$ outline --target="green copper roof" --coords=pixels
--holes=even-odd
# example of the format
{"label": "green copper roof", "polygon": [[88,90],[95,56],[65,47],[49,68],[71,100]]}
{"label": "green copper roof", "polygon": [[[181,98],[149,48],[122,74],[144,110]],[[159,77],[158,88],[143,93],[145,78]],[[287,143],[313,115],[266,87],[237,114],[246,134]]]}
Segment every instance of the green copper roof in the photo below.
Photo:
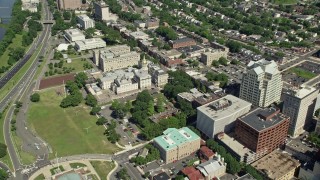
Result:
{"label": "green copper roof", "polygon": [[179,129],[173,128],[169,128],[163,132],[164,135],[154,138],[154,141],[167,151],[175,147],[185,143],[189,141],[193,141],[197,139],[200,139],[200,137],[187,127],[184,127]]}

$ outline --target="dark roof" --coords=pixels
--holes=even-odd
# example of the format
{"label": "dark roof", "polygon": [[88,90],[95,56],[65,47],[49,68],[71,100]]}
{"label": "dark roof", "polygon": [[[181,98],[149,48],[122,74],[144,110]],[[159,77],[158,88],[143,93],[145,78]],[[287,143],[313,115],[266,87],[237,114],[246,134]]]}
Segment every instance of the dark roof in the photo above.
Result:
{"label": "dark roof", "polygon": [[269,128],[278,124],[287,119],[288,119],[288,117],[281,113],[277,109],[270,107],[272,108],[267,108],[261,109],[263,108],[258,108],[239,118],[239,120],[245,123],[257,131],[261,131],[265,129]]}
{"label": "dark roof", "polygon": [[194,39],[186,37],[184,38],[183,38],[172,41],[173,44],[186,42],[190,41],[194,41]]}
{"label": "dark roof", "polygon": [[161,173],[160,173],[152,178],[155,180],[167,180],[171,178],[164,172],[163,172]]}

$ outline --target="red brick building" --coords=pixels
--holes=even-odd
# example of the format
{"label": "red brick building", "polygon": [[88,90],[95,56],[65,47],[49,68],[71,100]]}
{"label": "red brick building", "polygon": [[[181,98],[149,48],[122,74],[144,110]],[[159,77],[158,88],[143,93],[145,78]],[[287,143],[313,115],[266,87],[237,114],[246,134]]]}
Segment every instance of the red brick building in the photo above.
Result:
{"label": "red brick building", "polygon": [[208,160],[214,157],[215,155],[213,151],[206,146],[201,146],[200,150],[199,151],[199,156],[203,159]]}
{"label": "red brick building", "polygon": [[269,153],[278,148],[284,145],[288,130],[289,126],[289,117],[288,117],[281,113],[279,109],[271,108],[257,108],[251,112],[239,118],[236,122],[235,132],[236,138],[239,141],[244,145],[253,151],[257,153],[258,156],[262,156]]}
{"label": "red brick building", "polygon": [[178,48],[185,47],[189,46],[196,45],[196,41],[194,39],[185,37],[185,38],[178,39],[173,41],[169,41],[170,46],[175,49]]}

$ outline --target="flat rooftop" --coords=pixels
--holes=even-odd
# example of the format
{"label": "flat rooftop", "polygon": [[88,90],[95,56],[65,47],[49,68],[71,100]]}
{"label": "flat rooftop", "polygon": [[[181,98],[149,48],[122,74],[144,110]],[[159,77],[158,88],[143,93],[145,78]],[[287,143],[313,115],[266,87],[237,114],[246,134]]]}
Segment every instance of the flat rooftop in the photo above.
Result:
{"label": "flat rooftop", "polygon": [[239,142],[234,138],[226,134],[224,134],[223,137],[224,138],[218,139],[227,146],[233,151],[240,156],[245,156],[245,154],[255,154],[255,153],[251,151],[251,150],[247,148]]}
{"label": "flat rooftop", "polygon": [[196,41],[194,39],[186,37],[183,38],[175,40],[172,41],[173,44],[182,43],[192,41]]}
{"label": "flat rooftop", "polygon": [[249,107],[251,107],[252,104],[248,102],[236,97],[232,95],[228,95],[209,103],[199,107],[197,109],[208,116],[209,117],[214,121],[218,121],[222,119],[225,119],[225,117],[232,115],[237,112]]}
{"label": "flat rooftop", "polygon": [[279,151],[280,150],[276,150],[274,151],[255,162],[251,164],[253,167],[265,174],[271,179],[278,179],[292,170],[295,169],[300,166],[300,165],[299,161],[291,157],[288,153]]}
{"label": "flat rooftop", "polygon": [[308,86],[306,86],[299,89],[291,90],[290,90],[286,92],[284,93],[286,93],[301,99],[307,96],[317,90],[316,88]]}
{"label": "flat rooftop", "polygon": [[98,43],[101,44],[101,43],[106,44],[106,43],[103,39],[99,38],[90,38],[92,39],[88,39],[76,41],[74,42],[81,46],[82,45],[90,45]]}
{"label": "flat rooftop", "polygon": [[239,118],[239,120],[245,123],[257,131],[261,131],[265,129],[269,128],[276,125],[281,122],[287,119],[288,117],[283,114],[279,112],[279,110],[272,107],[270,108],[258,108],[254,110]]}
{"label": "flat rooftop", "polygon": [[164,135],[154,138],[154,141],[167,151],[176,147],[187,142],[193,141],[199,139],[200,141],[200,137],[187,127],[184,127],[179,129],[173,128],[169,128],[163,132]]}

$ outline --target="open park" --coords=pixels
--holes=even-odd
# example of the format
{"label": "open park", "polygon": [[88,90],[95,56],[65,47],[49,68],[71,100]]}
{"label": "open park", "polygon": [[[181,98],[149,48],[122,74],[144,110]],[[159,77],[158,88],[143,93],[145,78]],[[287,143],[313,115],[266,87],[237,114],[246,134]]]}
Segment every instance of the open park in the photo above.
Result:
{"label": "open park", "polygon": [[113,144],[111,144],[103,134],[105,130],[104,127],[96,125],[97,117],[89,114],[90,109],[86,105],[82,104],[77,107],[61,108],[60,103],[64,97],[64,90],[61,86],[60,88],[54,88],[43,90],[39,92],[41,98],[40,102],[32,104],[28,112],[28,123],[31,128],[48,143],[54,153],[50,153],[50,158],[54,158],[55,152],[60,157],[78,154],[94,153],[99,154],[111,154],[119,150],[119,148]]}

